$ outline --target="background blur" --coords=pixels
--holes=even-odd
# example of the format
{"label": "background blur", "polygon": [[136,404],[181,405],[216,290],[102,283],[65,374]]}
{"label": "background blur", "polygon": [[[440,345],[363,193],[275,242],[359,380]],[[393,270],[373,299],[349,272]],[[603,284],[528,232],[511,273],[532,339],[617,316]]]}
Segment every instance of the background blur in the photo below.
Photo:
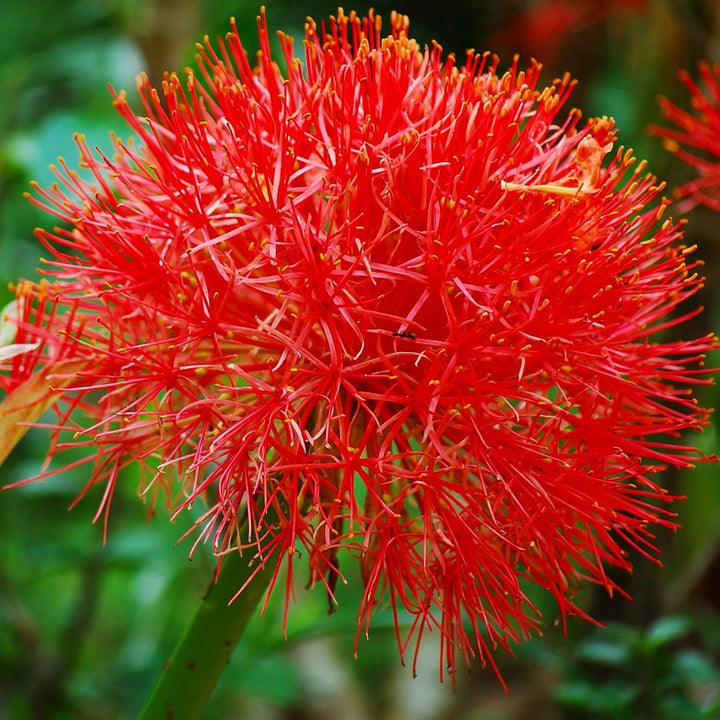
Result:
{"label": "background blur", "polygon": [[[675,536],[660,534],[664,570],[639,557],[633,576],[618,578],[634,597],[633,603],[587,587],[582,603],[607,629],[570,621],[566,637],[552,623],[554,609],[538,598],[551,620],[544,637],[517,646],[517,658],[497,657],[512,694],[505,695],[490,670],[459,674],[456,692],[438,684],[437,650],[426,635],[415,681],[399,662],[390,619],[380,614],[369,642],[362,641],[358,660],[352,659],[357,586],[342,588],[340,610],[328,618],[324,593],[298,591],[286,642],[281,639],[278,608],[272,603],[263,621],[252,623],[204,716],[208,719],[349,720],[570,720],[590,718],[685,720],[720,718],[720,483],[717,466],[704,465],[691,472],[667,475],[666,486],[689,499],[677,507],[684,529]],[[116,493],[107,545],[102,545],[102,528],[91,522],[100,495],[93,493],[68,515],[67,508],[86,479],[68,473],[47,483],[0,493],[0,720],[122,719],[135,716],[209,580],[213,561],[199,551],[189,563],[187,542],[175,547],[183,522],[171,523],[160,511],[150,524],[131,475]],[[0,15],[0,307],[11,298],[6,282],[34,274],[40,250],[31,233],[36,225],[53,224],[22,197],[31,178],[48,185],[53,179],[47,164],[63,155],[71,166],[78,162],[72,133],[83,132],[91,145],[109,146],[109,131],[127,134],[111,107],[108,82],[134,96],[134,75],[144,68],[156,82],[165,69],[179,70],[193,62],[193,42],[226,33],[228,16],[235,15],[246,47],[253,49],[258,5],[242,0],[32,0],[5,0]],[[655,96],[662,94],[687,107],[687,97],[675,74],[680,67],[694,72],[699,58],[720,61],[720,4],[715,0],[459,0],[375,3],[375,9],[386,18],[392,8],[411,15],[411,34],[423,43],[435,38],[447,51],[494,50],[505,68],[517,52],[523,65],[532,55],[544,62],[546,82],[568,70],[580,81],[573,100],[588,115],[614,115],[621,130],[620,141],[648,159],[650,169],[676,187],[691,174],[646,133],[647,123],[661,121]],[[700,207],[688,215],[687,240],[706,261],[705,313],[686,334],[695,336],[720,327],[720,217]],[[337,9],[331,1],[268,0],[269,25],[300,37],[306,14],[321,20]],[[0,472],[0,484],[36,474],[47,444],[42,432],[32,431]],[[710,428],[699,441],[706,452],[718,451],[717,428]],[[717,406],[717,389],[707,388],[701,403]]]}

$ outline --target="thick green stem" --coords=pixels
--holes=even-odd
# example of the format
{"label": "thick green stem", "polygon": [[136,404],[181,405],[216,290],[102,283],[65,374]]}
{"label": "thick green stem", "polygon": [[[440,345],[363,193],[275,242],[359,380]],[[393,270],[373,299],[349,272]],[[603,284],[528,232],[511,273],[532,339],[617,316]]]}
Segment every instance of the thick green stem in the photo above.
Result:
{"label": "thick green stem", "polygon": [[218,579],[203,599],[190,625],[164,669],[148,701],[137,720],[194,720],[199,718],[224,668],[230,661],[232,653],[270,582],[273,562],[260,569],[240,595],[230,604],[231,599],[256,568],[248,566],[249,556],[242,557],[239,552],[230,554],[224,558]]}

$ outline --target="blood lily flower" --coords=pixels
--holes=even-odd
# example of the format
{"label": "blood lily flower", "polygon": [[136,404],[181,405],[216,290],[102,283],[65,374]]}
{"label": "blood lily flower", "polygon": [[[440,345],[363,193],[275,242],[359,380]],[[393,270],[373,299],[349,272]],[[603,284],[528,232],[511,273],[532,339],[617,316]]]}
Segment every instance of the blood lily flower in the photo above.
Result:
{"label": "blood lily flower", "polygon": [[535,2],[523,4],[523,9],[512,8],[510,12],[512,19],[490,37],[490,46],[496,48],[509,48],[526,56],[542,57],[544,64],[555,64],[564,47],[590,29],[594,32],[611,18],[615,21],[603,30],[617,33],[625,19],[630,19],[644,10],[647,0],[540,0]]}
{"label": "blood lily flower", "polygon": [[223,557],[239,548],[275,570],[271,585],[290,589],[300,555],[309,563],[311,584],[323,584],[331,600],[351,558],[358,560],[363,586],[357,634],[367,633],[375,607],[386,602],[395,614],[401,652],[430,628],[442,634],[444,663],[453,669],[457,655],[492,662],[491,651],[542,627],[527,589],[533,583],[556,598],[559,618],[582,613],[573,592],[581,580],[618,590],[605,571],[610,565],[630,570],[629,547],[654,558],[651,524],[673,525],[666,492],[651,477],[665,466],[687,467],[700,453],[668,437],[705,425],[708,415],[691,396],[692,385],[705,382],[702,358],[716,339],[670,340],[663,334],[696,312],[676,309],[702,285],[676,223],[663,217],[662,186],[616,142],[616,131],[607,117],[581,124],[578,111],[562,112],[574,85],[567,76],[539,90],[539,64],[498,74],[496,57],[471,54],[460,65],[437,46],[423,51],[408,35],[407,17],[392,15],[390,35],[382,36],[379,18],[340,14],[321,27],[308,20],[303,60],[295,59],[291,38],[280,36],[285,72],[273,61],[264,14],[259,20],[260,54],[253,70],[234,27],[217,50],[206,40],[185,82],[167,74],[159,91],[139,79],[145,115],[135,116],[121,92],[114,99],[135,140],[114,139],[112,155],[77,141],[87,181],[61,161],[53,188],[35,188],[34,202],[62,220],[61,228],[37,231],[47,253],[38,279],[17,284],[17,353],[5,361],[4,386],[19,407],[27,382],[45,378],[37,403],[60,396],[50,457],[81,446],[93,475],[87,487],[102,486],[99,516],[107,513],[124,467],[137,461],[146,470],[141,492],[151,505],[164,494],[176,515],[200,500],[207,504],[195,536]]}
{"label": "blood lily flower", "polygon": [[677,127],[673,128],[651,126],[651,132],[663,138],[665,147],[697,171],[698,177],[685,184],[676,191],[679,197],[684,198],[678,205],[683,212],[701,204],[720,212],[720,65],[710,65],[700,62],[699,69],[702,87],[695,83],[687,72],[681,70],[679,77],[690,93],[690,102],[697,114],[689,113],[665,98],[660,99],[661,109],[665,117]]}

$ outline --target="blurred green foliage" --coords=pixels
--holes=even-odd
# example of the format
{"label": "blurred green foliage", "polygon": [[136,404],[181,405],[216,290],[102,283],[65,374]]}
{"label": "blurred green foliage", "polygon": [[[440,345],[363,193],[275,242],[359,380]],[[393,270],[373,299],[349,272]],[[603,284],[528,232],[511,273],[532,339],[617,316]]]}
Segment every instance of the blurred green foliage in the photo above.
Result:
{"label": "blurred green foliage", "polygon": [[573,710],[567,717],[588,718],[612,717],[621,720],[641,720],[645,718],[662,718],[666,720],[712,720],[720,716],[720,669],[700,636],[698,644],[683,647],[683,642],[688,640],[692,630],[700,631],[686,615],[663,616],[643,631],[624,624],[612,624],[578,643],[566,672],[567,677],[556,689],[556,698],[560,705]]}
{"label": "blurred green foliage", "polygon": [[[349,585],[339,588],[340,609],[328,617],[325,594],[298,587],[284,641],[280,602],[270,601],[264,619],[251,625],[206,712],[206,718],[392,718],[478,720],[599,718],[689,720],[720,717],[720,489],[715,466],[705,465],[692,472],[669,474],[666,485],[689,498],[679,509],[684,530],[676,537],[660,534],[666,567],[663,572],[640,557],[634,578],[620,580],[635,595],[633,604],[585,587],[585,606],[610,627],[602,629],[571,621],[567,636],[550,626],[545,637],[519,646],[517,659],[497,658],[513,692],[506,697],[490,671],[458,676],[456,691],[437,685],[437,638],[425,637],[418,660],[419,682],[399,665],[391,615],[379,616],[370,640],[360,639],[358,660],[353,660],[359,583],[349,567]],[[175,542],[194,523],[191,514],[172,522],[160,512],[150,524],[146,506],[137,497],[137,476],[127,471],[113,501],[107,542],[103,542],[102,518],[91,524],[100,493],[92,490],[70,516],[65,512],[88,478],[83,468],[0,494],[0,720],[128,719],[138,711],[212,574],[213,561],[204,545],[187,561],[191,541]],[[34,274],[41,248],[32,238],[33,226],[53,223],[22,197],[31,178],[46,186],[54,179],[48,165],[59,156],[76,165],[73,133],[83,132],[91,146],[109,147],[109,131],[124,132],[112,109],[107,84],[133,92],[135,75],[144,68],[157,81],[163,70],[191,64],[195,38],[223,34],[233,13],[252,51],[257,5],[223,0],[175,0],[165,3],[136,0],[10,0],[0,6],[0,306],[11,296],[6,283]],[[424,43],[435,37],[449,50],[492,47],[507,66],[514,51],[546,61],[547,80],[568,69],[581,81],[574,101],[591,114],[609,114],[617,118],[623,142],[650,158],[650,168],[677,185],[688,173],[643,132],[647,122],[660,120],[654,98],[659,91],[680,102],[685,100],[674,70],[689,68],[719,44],[720,14],[712,0],[652,0],[634,3],[577,1],[590,14],[573,25],[566,20],[563,31],[540,33],[528,18],[529,10],[545,5],[545,21],[564,4],[542,0],[509,0],[504,3],[451,0],[441,6],[435,2],[394,3],[395,8],[411,15],[413,34]],[[708,308],[696,335],[720,326],[718,217],[698,209],[690,219],[686,239],[699,245],[710,281],[703,301]],[[325,17],[336,9],[332,2],[267,2],[271,25],[299,36],[306,15]],[[38,473],[48,439],[42,430],[33,430],[2,469],[2,484]],[[710,428],[700,441],[705,452],[717,451],[717,428]],[[714,406],[718,393],[709,387],[703,402]],[[392,3],[376,2],[376,11],[387,16]],[[553,608],[538,598],[551,621]]]}

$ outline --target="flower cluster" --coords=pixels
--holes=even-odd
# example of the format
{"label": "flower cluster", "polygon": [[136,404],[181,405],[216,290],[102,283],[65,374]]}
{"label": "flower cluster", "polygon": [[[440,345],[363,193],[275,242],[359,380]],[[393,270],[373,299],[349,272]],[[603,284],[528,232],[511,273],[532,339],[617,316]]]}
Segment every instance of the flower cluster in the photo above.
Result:
{"label": "flower cluster", "polygon": [[491,661],[491,651],[540,628],[541,619],[526,592],[530,582],[556,598],[560,617],[582,613],[572,599],[582,579],[616,590],[606,567],[630,568],[627,548],[654,557],[651,524],[673,525],[666,492],[650,478],[664,466],[687,467],[699,453],[668,438],[706,423],[707,414],[691,396],[691,385],[703,382],[702,358],[715,339],[669,340],[662,333],[696,312],[676,309],[702,284],[677,225],[663,216],[662,186],[623,148],[612,151],[617,132],[607,117],[581,124],[578,111],[562,111],[574,84],[566,76],[539,90],[539,64],[499,74],[494,56],[469,54],[462,64],[436,46],[423,51],[408,35],[407,17],[392,15],[390,35],[382,36],[379,18],[340,14],[321,28],[307,21],[303,61],[294,56],[291,38],[280,36],[285,72],[273,60],[264,16],[259,19],[259,65],[251,68],[234,26],[221,46],[199,45],[198,72],[166,76],[159,91],[139,79],[145,115],[136,117],[121,93],[114,99],[135,140],[114,139],[112,155],[77,141],[87,181],[61,161],[54,187],[35,190],[34,201],[63,221],[55,231],[37,231],[48,254],[38,279],[17,284],[18,352],[5,361],[4,389],[15,393],[39,376],[61,397],[50,456],[82,447],[95,484],[103,487],[99,515],[107,511],[124,466],[138,461],[146,471],[141,492],[152,505],[163,494],[176,514],[202,499],[207,505],[196,534],[220,555],[240,548],[275,566],[274,586],[285,572],[287,596],[300,554],[309,562],[311,583],[323,583],[331,599],[348,557],[358,559],[363,586],[357,633],[366,633],[377,604],[389,603],[396,616],[400,649],[432,627],[441,631],[444,662],[453,668],[457,654]]}
{"label": "flower cluster", "polygon": [[[582,42],[583,33],[601,31],[616,34],[623,26],[624,20],[644,11],[648,0],[537,0],[532,2],[509,8],[506,17],[507,21],[491,37],[490,46],[496,48],[509,48],[526,56],[541,57],[546,65],[554,65],[569,43]],[[612,40],[620,41],[616,35]]]}
{"label": "flower cluster", "polygon": [[689,91],[691,104],[697,114],[689,113],[665,98],[660,99],[661,109],[665,117],[677,127],[671,128],[652,126],[651,132],[663,138],[665,147],[675,153],[677,157],[696,169],[698,177],[676,190],[679,197],[684,198],[678,205],[683,212],[701,204],[720,212],[720,65],[711,66],[706,63],[700,63],[699,70],[705,89],[697,85],[686,71],[679,72],[680,79]]}

